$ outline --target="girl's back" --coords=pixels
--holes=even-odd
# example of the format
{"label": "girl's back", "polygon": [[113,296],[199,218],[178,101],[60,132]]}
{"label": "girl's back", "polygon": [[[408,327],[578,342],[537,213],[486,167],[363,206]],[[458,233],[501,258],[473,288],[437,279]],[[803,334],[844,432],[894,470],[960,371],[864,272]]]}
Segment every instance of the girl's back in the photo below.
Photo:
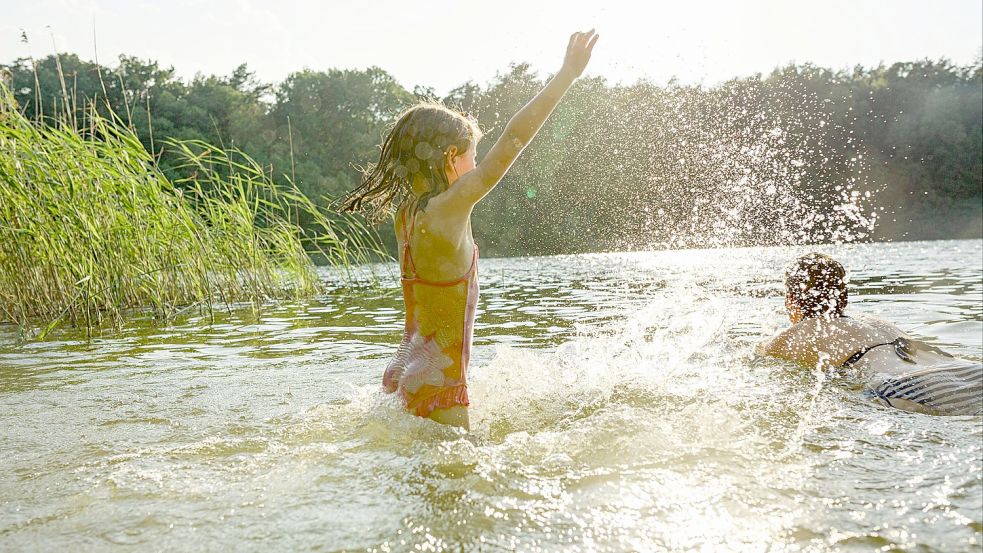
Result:
{"label": "girl's back", "polygon": [[983,364],[953,357],[945,352],[926,343],[913,339],[889,322],[866,316],[823,317],[801,320],[764,347],[769,354],[814,366],[837,367],[848,370],[866,384],[866,395],[877,403],[909,411],[949,415],[978,415],[983,413]]}
{"label": "girl's back", "polygon": [[[407,202],[399,209],[396,226],[397,239],[400,251],[400,271],[406,314],[403,339],[394,358],[387,368],[383,380],[384,388],[390,392],[398,392],[408,410],[419,416],[467,427],[468,423],[466,407],[470,404],[466,386],[475,312],[479,291],[477,272],[478,248],[473,242],[466,248],[447,237],[457,229],[449,228],[443,232],[435,231],[426,213],[414,210],[413,202]],[[462,252],[470,258],[465,264],[461,262]]]}
{"label": "girl's back", "polygon": [[442,204],[442,198],[439,196],[430,201],[426,209],[417,210],[414,201],[405,201],[396,212],[395,229],[400,264],[402,268],[407,260],[403,259],[406,245],[410,247],[414,269],[423,278],[440,281],[451,280],[464,274],[470,267],[476,245],[472,237],[469,218],[461,218],[445,213]]}

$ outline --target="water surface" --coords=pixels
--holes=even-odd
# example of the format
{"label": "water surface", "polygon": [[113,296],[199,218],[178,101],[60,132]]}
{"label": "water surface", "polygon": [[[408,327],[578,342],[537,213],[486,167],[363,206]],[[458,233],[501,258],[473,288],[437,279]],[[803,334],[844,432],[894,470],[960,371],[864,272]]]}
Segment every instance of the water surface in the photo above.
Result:
{"label": "water surface", "polygon": [[[983,421],[978,417],[930,417],[870,405],[861,398],[859,375],[822,373],[753,355],[754,344],[784,327],[780,268],[800,250],[774,248],[659,252],[481,260],[481,291],[471,379],[472,432],[465,433],[406,415],[379,388],[382,372],[400,337],[403,311],[395,280],[307,302],[223,315],[214,323],[192,315],[165,329],[143,324],[87,341],[66,330],[45,343],[21,343],[14,328],[0,328],[0,550],[120,550],[514,551],[849,551],[854,550],[979,551],[983,540]],[[826,247],[851,270],[852,310],[890,319],[909,332],[970,360],[983,359],[983,240]]]}

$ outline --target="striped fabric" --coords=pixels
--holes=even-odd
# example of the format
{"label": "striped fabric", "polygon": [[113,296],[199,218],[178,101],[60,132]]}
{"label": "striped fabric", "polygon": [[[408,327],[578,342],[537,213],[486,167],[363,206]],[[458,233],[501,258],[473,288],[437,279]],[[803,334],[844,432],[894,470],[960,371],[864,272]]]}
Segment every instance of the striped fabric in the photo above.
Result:
{"label": "striped fabric", "polygon": [[915,371],[885,380],[874,388],[868,390],[868,395],[877,403],[910,411],[922,412],[941,415],[983,415],[983,363],[952,363]]}

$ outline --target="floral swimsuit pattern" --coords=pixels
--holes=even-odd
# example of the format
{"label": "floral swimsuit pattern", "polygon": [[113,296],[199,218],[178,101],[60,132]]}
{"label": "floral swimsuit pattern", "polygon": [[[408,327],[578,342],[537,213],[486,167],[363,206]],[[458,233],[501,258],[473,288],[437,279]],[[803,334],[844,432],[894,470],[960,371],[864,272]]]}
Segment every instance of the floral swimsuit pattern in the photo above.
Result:
{"label": "floral swimsuit pattern", "polygon": [[469,405],[466,377],[468,368],[477,300],[479,293],[477,274],[478,249],[476,243],[470,268],[462,277],[447,281],[432,281],[417,276],[410,248],[414,219],[411,215],[407,228],[407,212],[410,206],[402,210],[403,252],[401,267],[401,278],[406,314],[404,335],[393,360],[389,363],[383,378],[383,387],[388,393],[396,392],[408,410],[417,416],[428,417],[434,410]]}

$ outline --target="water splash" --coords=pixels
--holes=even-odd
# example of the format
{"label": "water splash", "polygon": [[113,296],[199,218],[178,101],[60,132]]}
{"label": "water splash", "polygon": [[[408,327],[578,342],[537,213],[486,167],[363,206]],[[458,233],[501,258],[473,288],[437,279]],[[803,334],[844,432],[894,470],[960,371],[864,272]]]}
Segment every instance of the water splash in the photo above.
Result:
{"label": "water splash", "polygon": [[[709,88],[671,83],[665,87],[643,81],[629,86],[609,86],[602,79],[579,82],[525,155],[529,161],[517,165],[502,183],[507,192],[487,199],[488,206],[476,215],[476,228],[493,246],[502,231],[493,221],[520,220],[523,231],[521,251],[572,252],[581,248],[617,250],[855,242],[865,240],[875,229],[881,208],[877,197],[885,184],[873,180],[867,148],[856,136],[851,116],[840,113],[848,98],[823,97],[809,87],[808,79],[781,75],[766,79],[737,80]],[[516,198],[531,186],[537,188],[534,197]]]}

